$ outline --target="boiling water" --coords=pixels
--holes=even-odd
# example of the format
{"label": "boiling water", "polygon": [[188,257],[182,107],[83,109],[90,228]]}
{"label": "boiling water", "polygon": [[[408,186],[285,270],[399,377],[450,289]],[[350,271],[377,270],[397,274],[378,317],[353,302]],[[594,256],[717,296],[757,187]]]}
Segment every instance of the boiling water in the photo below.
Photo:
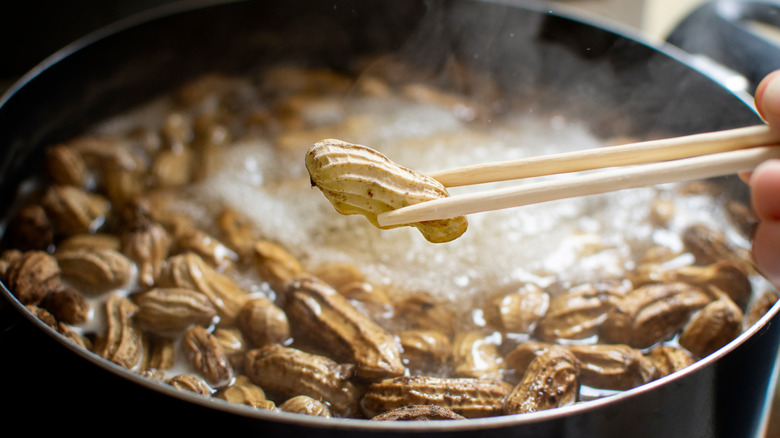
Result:
{"label": "boiling water", "polygon": [[[486,325],[481,309],[485,299],[529,281],[552,292],[595,281],[623,279],[650,246],[660,245],[682,252],[681,232],[690,225],[703,224],[725,232],[733,244],[747,248],[748,243],[726,218],[725,210],[708,195],[679,194],[680,183],[628,190],[470,215],[468,232],[450,243],[431,244],[414,227],[378,230],[363,217],[339,215],[318,189],[312,187],[304,163],[305,153],[313,143],[324,138],[336,138],[373,147],[399,164],[423,172],[479,163],[600,147],[609,142],[590,133],[588,126],[555,114],[508,113],[488,122],[464,122],[461,112],[433,103],[421,103],[397,97],[349,97],[314,102],[304,115],[312,128],[279,136],[263,135],[242,137],[223,149],[209,166],[210,172],[205,178],[176,191],[169,209],[190,216],[201,229],[218,232],[213,221],[228,206],[250,221],[261,238],[283,244],[309,271],[329,262],[347,262],[359,267],[370,281],[397,296],[417,292],[427,293],[439,301],[452,304],[462,328]],[[97,126],[90,133],[124,138],[138,126],[158,132],[165,117],[176,109],[169,97],[165,97]],[[247,293],[274,294],[252,273],[231,273]],[[663,226],[652,220],[655,202],[660,200],[673,204],[674,212]],[[103,333],[105,324],[102,312],[93,312],[93,319],[76,329],[86,333]],[[451,195],[524,183],[516,181],[449,190]],[[166,374],[195,373],[187,362],[180,359]],[[611,391],[583,388],[582,400],[610,395]],[[90,297],[95,309],[102,307],[103,297]],[[135,290],[132,284],[113,293],[128,294]],[[518,334],[510,341],[519,342],[531,336],[527,334]],[[570,342],[596,342],[595,338]]]}
{"label": "boiling water", "polygon": [[[470,215],[468,232],[454,241],[442,244],[429,244],[415,228],[405,227],[389,230],[377,230],[364,217],[339,215],[320,192],[310,185],[303,158],[307,148],[320,138],[311,137],[310,141],[280,150],[264,138],[245,139],[225,150],[210,177],[182,192],[175,208],[207,224],[223,206],[230,206],[251,220],[264,238],[280,242],[309,268],[330,262],[348,262],[359,266],[373,283],[385,285],[396,293],[424,291],[445,302],[458,303],[464,311],[474,306],[478,300],[508,285],[531,281],[543,287],[558,283],[569,285],[621,277],[644,250],[657,243],[680,249],[679,235],[686,226],[699,222],[723,229],[723,213],[708,196],[675,196],[676,185],[623,191]],[[469,164],[597,147],[606,143],[589,132],[586,126],[555,116],[545,118],[519,114],[485,124],[464,123],[453,112],[436,105],[364,98],[351,100],[335,118],[339,121],[316,133],[373,147],[398,163],[423,172]],[[675,214],[665,228],[654,227],[649,218],[654,200],[664,198],[675,203]],[[522,183],[509,182],[478,187],[450,189],[452,194]]]}

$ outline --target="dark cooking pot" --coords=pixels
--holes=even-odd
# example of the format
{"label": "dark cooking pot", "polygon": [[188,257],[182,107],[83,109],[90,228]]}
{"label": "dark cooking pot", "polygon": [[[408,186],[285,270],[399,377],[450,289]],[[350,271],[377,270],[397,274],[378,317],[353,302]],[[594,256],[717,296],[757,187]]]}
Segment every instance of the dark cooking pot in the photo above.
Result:
{"label": "dark cooking pot", "polygon": [[666,40],[692,54],[705,56],[730,69],[739,73],[749,81],[749,91],[754,92],[761,80],[769,73],[780,68],[780,41],[778,31],[780,27],[780,3],[776,0],[719,0],[704,3],[693,11],[672,31]]}
{"label": "dark cooking pot", "polygon": [[[531,112],[555,111],[571,120],[587,122],[599,135],[648,138],[695,133],[761,123],[751,106],[686,64],[686,55],[671,47],[649,45],[638,39],[563,14],[549,12],[547,5],[533,3],[521,6],[501,2],[386,0],[269,0],[252,2],[197,1],[177,4],[120,22],[72,44],[42,63],[9,90],[0,102],[0,172],[0,201],[7,211],[21,181],[38,169],[43,147],[77,134],[88,126],[204,72],[245,73],[282,59],[338,67],[359,54],[393,51],[433,67],[444,62],[449,53],[457,54],[474,68],[488,71]],[[11,305],[3,309],[4,319],[17,318],[2,336],[2,375],[8,420],[40,429],[115,432],[155,432],[161,429],[179,432],[325,436],[456,435],[534,437],[746,437],[759,436],[772,392],[774,365],[780,339],[776,305],[760,322],[717,353],[676,374],[609,398],[544,412],[479,420],[411,423],[378,423],[354,420],[331,420],[265,412],[214,401],[153,384],[115,365],[77,349],[30,315],[3,285],[2,292]],[[720,179],[730,196],[746,199],[746,187],[733,177]]]}

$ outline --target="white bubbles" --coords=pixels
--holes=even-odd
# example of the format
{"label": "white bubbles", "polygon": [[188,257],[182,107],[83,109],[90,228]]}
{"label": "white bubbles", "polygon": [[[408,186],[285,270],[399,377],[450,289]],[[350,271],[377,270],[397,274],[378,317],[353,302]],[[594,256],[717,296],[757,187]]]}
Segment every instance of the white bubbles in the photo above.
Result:
{"label": "white bubbles", "polygon": [[[437,298],[466,305],[506,285],[531,281],[542,287],[560,283],[575,284],[620,276],[639,251],[656,241],[668,245],[686,224],[708,219],[710,209],[702,208],[706,201],[677,201],[675,218],[667,232],[661,232],[648,221],[650,205],[660,192],[674,190],[674,186],[623,191],[471,215],[468,232],[454,241],[442,244],[431,244],[414,228],[406,227],[379,231],[363,217],[339,215],[321,193],[311,187],[304,165],[304,151],[278,150],[269,139],[246,140],[225,149],[212,177],[196,185],[183,196],[181,207],[196,217],[213,217],[216,208],[227,205],[251,220],[263,237],[282,243],[310,269],[328,262],[348,262],[359,266],[373,283],[387,285],[396,293],[425,291]],[[390,99],[360,99],[350,102],[344,118],[329,136],[371,146],[404,166],[424,172],[482,162],[512,159],[596,147],[605,143],[590,133],[585,126],[557,117],[510,115],[486,125],[466,123],[442,107]],[[507,182],[452,190],[453,194],[523,183]]]}

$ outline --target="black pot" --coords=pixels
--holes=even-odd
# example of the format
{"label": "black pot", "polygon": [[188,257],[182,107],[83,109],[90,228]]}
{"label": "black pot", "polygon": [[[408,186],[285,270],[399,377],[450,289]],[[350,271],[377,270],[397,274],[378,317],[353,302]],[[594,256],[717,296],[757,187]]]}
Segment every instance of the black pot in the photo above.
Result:
{"label": "black pot", "polygon": [[[678,24],[668,37],[669,42],[692,54],[705,57],[744,77],[748,83],[747,91],[753,93],[762,79],[771,72],[780,68],[780,42],[776,34],[780,26],[780,3],[776,0],[719,0],[704,3],[693,11]],[[765,27],[763,33],[758,25]]]}
{"label": "black pot", "polygon": [[[70,138],[96,122],[206,72],[246,73],[270,63],[288,59],[338,68],[361,54],[392,51],[435,67],[451,52],[497,78],[503,87],[532,112],[555,111],[588,124],[600,135],[657,138],[752,125],[762,122],[748,102],[689,66],[686,54],[670,46],[653,46],[638,38],[562,13],[552,13],[545,4],[518,5],[484,1],[392,0],[269,0],[249,2],[201,1],[178,3],[128,19],[89,35],[53,55],[21,79],[0,99],[0,170],[0,203],[8,210],[21,182],[39,169],[43,147]],[[760,322],[721,350],[681,372],[609,398],[539,413],[476,420],[414,423],[379,423],[357,420],[332,420],[263,412],[206,399],[152,383],[75,347],[24,311],[23,307],[3,286],[2,293],[10,305],[2,309],[6,329],[0,340],[7,419],[40,430],[119,431],[140,432],[166,430],[179,432],[315,436],[461,435],[531,437],[759,437],[773,387],[774,366],[780,340],[776,305]],[[735,178],[720,178],[730,197],[747,200],[747,188]]]}

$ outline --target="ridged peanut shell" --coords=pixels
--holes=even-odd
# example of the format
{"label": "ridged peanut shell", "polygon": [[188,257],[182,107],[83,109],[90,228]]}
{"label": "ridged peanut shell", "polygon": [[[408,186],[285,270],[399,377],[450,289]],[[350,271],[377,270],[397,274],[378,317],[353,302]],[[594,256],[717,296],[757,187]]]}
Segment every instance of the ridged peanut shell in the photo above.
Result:
{"label": "ridged peanut shell", "polygon": [[367,417],[372,418],[378,415],[404,406],[419,405],[434,405],[451,410],[457,414],[467,418],[489,417],[503,414],[503,401],[512,389],[512,385],[503,381],[466,378],[443,378],[424,376],[404,376],[372,383],[361,401],[361,408]]}
{"label": "ridged peanut shell", "polygon": [[[334,139],[326,139],[316,143],[306,154],[305,163],[310,175],[312,185],[320,189],[338,212],[346,215],[359,214],[365,216],[374,226],[385,229],[398,227],[380,227],[377,221],[378,214],[403,207],[450,196],[444,186],[432,178],[399,165],[393,162],[385,156],[371,148]],[[455,239],[466,231],[468,225],[465,215],[457,218],[413,223],[404,225],[416,227],[427,240],[436,243],[447,242]]]}
{"label": "ridged peanut shell", "polygon": [[398,376],[404,374],[404,367],[401,361],[399,346],[393,336],[358,309],[343,296],[326,283],[313,277],[303,277],[293,282],[286,292],[284,308],[288,318],[293,322],[292,327],[294,336],[315,344],[326,351],[336,360],[355,364],[357,374],[362,377],[372,379]]}
{"label": "ridged peanut shell", "polygon": [[539,355],[531,362],[522,379],[504,400],[504,409],[506,414],[516,414],[540,411],[573,404],[577,399],[579,391],[579,383],[580,367],[579,362],[575,356],[565,348],[560,346],[554,346],[546,352]]}
{"label": "ridged peanut shell", "polygon": [[307,353],[297,349],[271,344],[260,348],[248,351],[245,360],[245,373],[251,381],[265,390],[278,392],[288,397],[305,395],[317,400],[328,403],[336,416],[347,417],[354,415],[357,411],[360,391],[350,380],[352,367],[342,365],[324,356]]}
{"label": "ridged peanut shell", "polygon": [[603,343],[624,344],[637,348],[646,348],[670,338],[683,327],[692,313],[711,302],[711,297],[700,288],[684,283],[666,283],[662,284],[651,284],[639,287],[627,293],[609,313],[601,329],[600,338]]}

